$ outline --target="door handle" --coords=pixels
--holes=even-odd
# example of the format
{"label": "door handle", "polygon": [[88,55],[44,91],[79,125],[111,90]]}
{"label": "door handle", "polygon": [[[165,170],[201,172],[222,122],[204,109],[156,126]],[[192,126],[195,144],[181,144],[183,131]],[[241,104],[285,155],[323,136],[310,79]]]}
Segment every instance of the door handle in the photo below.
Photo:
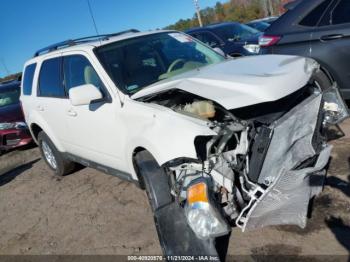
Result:
{"label": "door handle", "polygon": [[342,34],[334,34],[330,35],[326,35],[321,37],[320,40],[323,41],[328,41],[340,39],[344,37],[344,35]]}
{"label": "door handle", "polygon": [[77,116],[77,112],[72,109],[69,109],[68,111],[68,115],[73,117]]}
{"label": "door handle", "polygon": [[44,109],[40,104],[38,107],[37,105],[37,110],[40,111],[44,111]]}

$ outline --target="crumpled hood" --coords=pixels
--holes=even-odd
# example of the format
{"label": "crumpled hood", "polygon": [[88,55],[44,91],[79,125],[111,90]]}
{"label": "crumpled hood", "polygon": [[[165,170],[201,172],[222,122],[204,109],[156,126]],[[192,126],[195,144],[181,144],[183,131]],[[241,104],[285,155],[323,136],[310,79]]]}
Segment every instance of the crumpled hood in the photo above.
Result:
{"label": "crumpled hood", "polygon": [[256,56],[247,57],[231,60],[197,69],[157,83],[143,89],[130,97],[136,99],[146,96],[167,91],[171,89],[180,89],[214,101],[220,104],[227,109],[233,109],[266,102],[274,101],[284,97],[296,91],[306,85],[310,78],[313,71],[318,65],[314,60],[307,58],[293,56],[271,55]]}

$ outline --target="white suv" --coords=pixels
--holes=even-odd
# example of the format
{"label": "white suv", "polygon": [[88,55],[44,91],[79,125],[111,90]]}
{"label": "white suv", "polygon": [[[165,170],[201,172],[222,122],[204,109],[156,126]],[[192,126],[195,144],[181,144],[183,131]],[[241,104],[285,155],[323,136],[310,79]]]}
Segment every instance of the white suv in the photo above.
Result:
{"label": "white suv", "polygon": [[26,120],[33,137],[40,147],[44,159],[56,175],[62,176],[74,170],[74,163],[79,163],[136,183],[146,189],[155,218],[159,236],[165,254],[216,254],[214,246],[215,238],[229,233],[231,226],[236,225],[244,230],[279,224],[294,224],[305,227],[309,199],[321,191],[331,147],[326,144],[325,131],[330,124],[335,124],[347,117],[348,113],[334,83],[329,80],[314,60],[300,57],[267,55],[235,59],[222,56],[218,50],[214,50],[185,34],[173,31],[138,32],[132,30],[116,34],[66,41],[40,50],[25,64],[21,98]]}

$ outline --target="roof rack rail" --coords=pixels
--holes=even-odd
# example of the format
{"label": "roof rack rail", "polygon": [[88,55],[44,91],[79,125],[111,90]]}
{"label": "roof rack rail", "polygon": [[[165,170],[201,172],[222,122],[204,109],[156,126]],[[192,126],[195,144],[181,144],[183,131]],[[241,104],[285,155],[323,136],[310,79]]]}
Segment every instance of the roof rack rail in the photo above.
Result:
{"label": "roof rack rail", "polygon": [[135,33],[140,32],[139,30],[135,29],[131,29],[127,30],[115,33],[99,35],[84,37],[75,39],[71,39],[57,43],[50,45],[35,52],[34,57],[36,57],[42,54],[51,52],[60,49],[75,45],[80,43],[84,43],[89,42],[93,40],[107,40],[111,37],[117,36],[129,33]]}

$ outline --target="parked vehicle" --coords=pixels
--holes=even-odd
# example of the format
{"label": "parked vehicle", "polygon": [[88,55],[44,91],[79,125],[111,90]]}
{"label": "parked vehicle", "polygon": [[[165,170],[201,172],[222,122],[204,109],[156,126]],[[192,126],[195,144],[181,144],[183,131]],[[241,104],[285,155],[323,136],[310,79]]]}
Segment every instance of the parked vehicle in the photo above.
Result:
{"label": "parked vehicle", "polygon": [[259,53],[259,47],[258,43],[261,32],[255,29],[243,24],[232,22],[227,22],[223,23],[219,23],[210,25],[203,27],[190,29],[184,32],[198,39],[213,48],[220,48],[224,53],[233,57],[238,57],[242,56],[255,55]]}
{"label": "parked vehicle", "polygon": [[261,32],[264,32],[270,25],[270,24],[263,21],[252,21],[245,24]]}
{"label": "parked vehicle", "polygon": [[227,59],[192,37],[176,31],[137,32],[132,30],[116,34],[70,40],[39,50],[24,66],[25,76],[21,98],[27,122],[46,162],[56,175],[62,176],[73,171],[76,162],[135,183],[147,191],[151,207],[154,213],[158,235],[165,254],[170,255],[216,255],[215,238],[228,234],[232,225],[236,225],[244,231],[269,225],[294,224],[305,227],[309,199],[321,191],[331,147],[326,142],[324,133],[328,126],[339,122],[348,116],[348,112],[335,86],[329,86],[327,82],[316,82],[312,80],[319,67],[313,59],[291,56],[252,56],[240,59]]}
{"label": "parked vehicle", "polygon": [[272,23],[278,19],[278,17],[277,17],[271,16],[273,17],[268,17],[260,19],[258,19],[251,21],[245,24],[247,25],[254,28],[259,31],[264,32]]}
{"label": "parked vehicle", "polygon": [[322,77],[338,83],[342,94],[346,99],[350,99],[350,75],[348,71],[350,66],[350,52],[346,51],[350,49],[350,1],[346,0],[308,0],[302,1],[298,0],[287,5],[288,11],[271,25],[260,39],[261,54],[285,54],[305,56],[313,58],[321,65],[321,69],[324,74]]}
{"label": "parked vehicle", "polygon": [[254,21],[259,21],[259,20],[267,23],[271,25],[273,23],[280,17],[277,16],[268,16],[270,17],[261,18],[263,19],[256,20]]}
{"label": "parked vehicle", "polygon": [[19,100],[20,94],[20,81],[11,81],[6,83],[0,84],[0,153],[7,150],[18,147],[26,145],[32,141],[31,136],[24,121],[24,117],[21,108]]}

